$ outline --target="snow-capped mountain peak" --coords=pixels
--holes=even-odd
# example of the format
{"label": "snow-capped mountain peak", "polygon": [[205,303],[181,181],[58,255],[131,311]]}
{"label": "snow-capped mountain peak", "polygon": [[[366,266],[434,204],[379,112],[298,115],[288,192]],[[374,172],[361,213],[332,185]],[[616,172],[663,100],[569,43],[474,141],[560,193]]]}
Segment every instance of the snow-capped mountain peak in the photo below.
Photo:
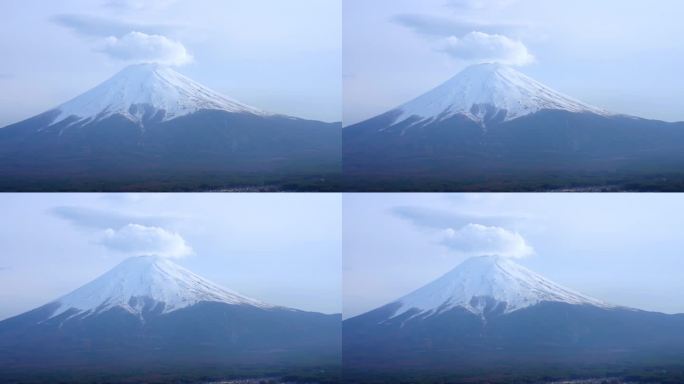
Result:
{"label": "snow-capped mountain peak", "polygon": [[454,308],[460,307],[472,313],[482,316],[489,310],[495,309],[507,314],[542,302],[561,302],[576,305],[590,305],[608,309],[613,306],[563,287],[539,275],[507,258],[492,256],[482,256],[468,259],[438,279],[396,301],[400,306],[392,317],[396,317],[409,311],[417,310],[414,316],[432,316]]}
{"label": "snow-capped mountain peak", "polygon": [[483,125],[490,119],[508,121],[546,109],[593,113],[606,116],[611,114],[606,111],[582,102],[560,93],[505,65],[493,63],[485,63],[468,67],[449,80],[432,90],[396,108],[397,116],[394,125],[412,118],[419,122],[431,120],[438,121],[457,115],[462,115]]}
{"label": "snow-capped mountain peak", "polygon": [[51,318],[72,310],[72,316],[83,314],[87,316],[118,307],[134,314],[140,314],[147,308],[161,306],[163,314],[187,307],[200,302],[217,302],[235,305],[244,305],[262,308],[274,308],[272,306],[221,287],[201,277],[165,258],[150,256],[140,256],[127,259],[104,274],[92,281],[55,301],[60,306],[52,313]]}
{"label": "snow-capped mountain peak", "polygon": [[246,113],[258,115],[268,115],[268,113],[229,98],[207,88],[166,66],[150,63],[130,65],[99,85],[56,108],[61,113],[52,121],[53,125],[72,117],[74,123],[88,120],[97,121],[115,114],[119,114],[139,124],[145,116],[152,116],[163,113],[160,120],[165,121],[201,110],[220,110],[236,113]]}

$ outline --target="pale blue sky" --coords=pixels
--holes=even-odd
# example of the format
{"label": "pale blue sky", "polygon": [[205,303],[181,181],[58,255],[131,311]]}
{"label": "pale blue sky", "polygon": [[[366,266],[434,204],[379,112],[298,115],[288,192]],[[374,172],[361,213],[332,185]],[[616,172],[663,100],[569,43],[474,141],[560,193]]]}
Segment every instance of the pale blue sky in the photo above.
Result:
{"label": "pale blue sky", "polygon": [[[120,229],[130,223],[159,228],[182,237],[193,253],[174,261],[196,273],[225,287],[272,304],[328,313],[339,313],[341,309],[341,194],[96,194],[2,194],[0,201],[0,319],[15,315],[42,305],[88,282],[135,253],[134,244]],[[105,241],[107,228],[118,232],[128,244],[126,249],[114,246],[111,241]],[[161,238],[152,242],[166,249]]]}
{"label": "pale blue sky", "polygon": [[[343,198],[343,312],[345,317],[356,315],[388,303],[433,280],[447,272],[469,256],[457,251],[453,243],[445,243],[444,230],[450,228],[458,232],[470,223],[502,228],[520,235],[534,251],[532,255],[516,260],[521,264],[567,287],[614,304],[670,313],[684,313],[684,278],[684,194],[403,194],[345,194]],[[475,237],[467,246],[471,256],[479,240]],[[491,242],[487,242],[487,251],[491,253]],[[510,244],[503,248],[516,248]]]}
{"label": "pale blue sky", "polygon": [[73,0],[53,1],[31,0],[18,1],[8,0],[0,3],[0,127],[32,116],[54,107],[100,83],[125,66],[120,48],[115,54],[105,48],[109,37],[120,39],[128,33],[134,31],[163,36],[169,42],[182,45],[194,59],[191,63],[177,67],[178,71],[205,85],[233,98],[269,111],[325,121],[341,121],[341,0],[162,0]]}
{"label": "pale blue sky", "polygon": [[473,49],[449,55],[443,52],[447,37],[463,38],[468,32],[476,31],[503,36],[511,40],[521,42],[535,59],[533,63],[519,67],[521,71],[550,86],[574,97],[615,112],[669,121],[684,121],[684,39],[679,38],[684,34],[684,3],[678,0],[640,1],[606,0],[374,0],[345,0],[343,4],[343,32],[344,124],[348,125],[389,110],[445,81],[470,63],[475,62]]}

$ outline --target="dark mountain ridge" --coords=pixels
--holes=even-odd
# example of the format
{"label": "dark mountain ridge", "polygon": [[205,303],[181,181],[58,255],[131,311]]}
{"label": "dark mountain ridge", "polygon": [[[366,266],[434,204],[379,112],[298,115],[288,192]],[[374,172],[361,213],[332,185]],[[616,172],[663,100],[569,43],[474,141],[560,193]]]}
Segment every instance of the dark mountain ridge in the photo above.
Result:
{"label": "dark mountain ridge", "polygon": [[320,378],[336,379],[341,359],[341,316],[337,314],[324,314],[271,305],[238,294],[220,287],[167,260],[149,257],[128,259],[107,273],[67,295],[38,308],[0,322],[0,382],[92,381],[94,376],[114,381],[125,380],[145,381],[154,377],[168,375],[174,382],[181,378],[196,381],[203,377],[229,378],[233,377],[314,373]]}
{"label": "dark mountain ridge", "polygon": [[[631,369],[654,369],[665,367],[684,372],[684,314],[671,315],[610,305],[561,287],[509,261],[496,263],[494,267],[487,265],[487,259],[472,259],[435,281],[398,300],[371,311],[343,321],[343,367],[345,376],[351,382],[391,382],[398,380],[433,382],[544,382],[554,377],[559,379],[608,376],[612,373],[624,374]],[[664,380],[674,378],[666,372],[657,377]]]}
{"label": "dark mountain ridge", "polygon": [[80,96],[50,111],[0,129],[0,190],[11,191],[51,190],[114,191],[139,190],[205,190],[268,186],[283,189],[329,189],[338,182],[341,170],[341,124],[323,122],[267,113],[224,97],[167,68],[154,65],[137,65],[125,69],[110,79]]}
{"label": "dark mountain ridge", "polygon": [[[551,101],[539,102],[550,90],[512,69],[499,73],[496,68],[484,67],[482,78],[471,79],[464,85],[460,75],[433,91],[389,112],[343,129],[343,159],[346,190],[422,190],[525,191],[588,188],[628,190],[684,190],[684,123],[670,123],[608,113],[589,106],[566,108],[559,101],[553,106],[552,101],[564,97],[556,95]],[[443,104],[445,111],[430,116],[406,115],[420,107],[429,110]],[[485,90],[473,96],[466,92],[481,88]],[[508,108],[518,108],[513,118]],[[448,96],[457,99],[451,106]],[[528,100],[525,92],[532,94]]]}

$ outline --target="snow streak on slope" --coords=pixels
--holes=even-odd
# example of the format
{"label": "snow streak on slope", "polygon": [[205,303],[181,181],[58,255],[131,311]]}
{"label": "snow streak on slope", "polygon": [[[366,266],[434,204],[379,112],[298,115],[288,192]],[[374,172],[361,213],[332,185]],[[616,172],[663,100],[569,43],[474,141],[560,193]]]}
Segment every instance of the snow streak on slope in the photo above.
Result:
{"label": "snow streak on slope", "polygon": [[601,115],[611,115],[602,109],[584,103],[556,91],[507,66],[489,63],[470,66],[443,84],[423,95],[395,109],[400,113],[394,124],[413,118],[418,118],[417,122],[429,120],[439,121],[460,114],[480,123],[484,123],[487,117],[496,117],[508,121],[546,109],[593,113]]}
{"label": "snow streak on slope", "polygon": [[486,309],[492,307],[491,299],[497,304],[504,305],[503,313],[508,313],[543,302],[560,302],[578,305],[584,304],[607,308],[614,307],[598,300],[573,291],[556,284],[508,259],[494,256],[483,256],[468,259],[451,271],[433,282],[397,300],[402,306],[394,313],[393,318],[411,310],[419,310],[416,315],[431,316],[455,308],[460,307],[478,315],[483,315]]}
{"label": "snow streak on slope", "polygon": [[204,109],[211,110],[220,110],[236,113],[246,113],[258,115],[268,115],[268,113],[226,97],[199,84],[168,67],[157,64],[136,64],[125,68],[108,80],[83,94],[57,107],[60,113],[52,123],[52,125],[73,116],[79,121],[88,120],[96,121],[115,114],[120,114],[135,122],[141,122],[144,115],[149,115],[150,111],[145,108],[152,108],[153,113],[164,111],[163,121],[168,120]]}
{"label": "snow streak on slope", "polygon": [[61,305],[50,317],[54,317],[74,308],[77,314],[85,313],[89,315],[99,313],[117,306],[133,314],[141,314],[145,307],[151,304],[163,303],[162,313],[168,313],[201,302],[218,302],[236,305],[246,305],[262,308],[274,308],[272,306],[228,290],[210,282],[165,258],[142,256],[127,259],[103,275],[55,301]]}

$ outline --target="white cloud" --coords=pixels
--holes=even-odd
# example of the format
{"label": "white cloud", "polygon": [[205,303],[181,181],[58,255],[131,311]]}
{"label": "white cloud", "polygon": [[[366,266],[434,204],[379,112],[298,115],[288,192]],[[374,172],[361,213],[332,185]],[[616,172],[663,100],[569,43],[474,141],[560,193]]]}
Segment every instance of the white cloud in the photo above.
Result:
{"label": "white cloud", "polygon": [[116,59],[135,62],[153,62],[170,65],[182,65],[192,61],[192,57],[188,52],[182,43],[170,39],[164,36],[132,31],[120,37],[111,36],[106,39],[105,44],[101,51]]}
{"label": "white cloud", "polygon": [[453,36],[446,38],[441,45],[439,49],[452,57],[466,61],[481,62],[497,62],[510,65],[516,65],[520,66],[532,63],[534,60],[534,55],[530,54],[526,46],[520,41],[512,39],[502,35],[473,31],[460,38]]}
{"label": "white cloud", "polygon": [[159,227],[153,227],[136,224],[129,224],[117,230],[111,229],[106,230],[99,243],[112,250],[132,255],[146,255],[173,258],[181,258],[193,254],[193,250],[178,233],[168,231]]}
{"label": "white cloud", "polygon": [[453,251],[462,255],[467,256],[495,255],[504,257],[517,258],[523,258],[534,254],[534,250],[519,233],[510,231],[500,227],[492,226],[486,226],[478,224],[469,224],[458,230],[450,228],[445,230],[441,233],[442,238],[441,243]]}

